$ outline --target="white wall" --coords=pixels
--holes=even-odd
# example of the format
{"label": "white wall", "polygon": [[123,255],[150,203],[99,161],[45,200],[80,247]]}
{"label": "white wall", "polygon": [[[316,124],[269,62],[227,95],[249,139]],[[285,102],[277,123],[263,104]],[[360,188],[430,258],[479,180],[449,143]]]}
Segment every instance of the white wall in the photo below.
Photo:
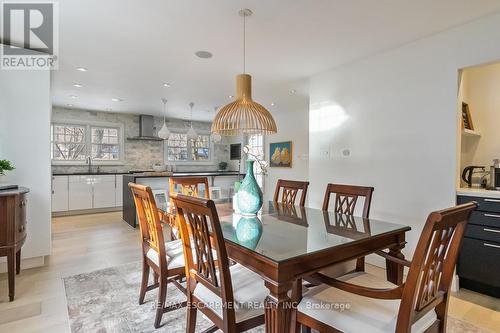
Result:
{"label": "white wall", "polygon": [[500,63],[490,65],[477,67],[464,70],[463,101],[469,104],[471,115],[473,121],[474,129],[481,133],[481,137],[464,137],[462,140],[462,167],[469,165],[483,165],[487,167],[491,166],[493,158],[500,158],[500,131],[498,127],[500,123]]}
{"label": "white wall", "polygon": [[[309,176],[311,183],[309,205],[320,207],[326,183],[333,182],[375,186],[371,217],[410,225],[412,229],[407,238],[409,242],[406,253],[412,253],[428,212],[455,204],[455,185],[457,162],[457,105],[458,69],[500,59],[500,15],[496,14],[374,56],[311,77],[310,94]],[[351,157],[341,157],[344,149],[351,149]],[[346,119],[341,123],[343,111]]]}
{"label": "white wall", "polygon": [[0,159],[9,159],[17,169],[8,173],[7,181],[31,188],[28,195],[27,226],[27,240],[22,249],[22,258],[30,258],[44,256],[50,254],[51,244],[51,224],[50,207],[51,193],[50,158],[50,116],[51,110],[50,87],[50,71],[26,71],[22,70],[14,71],[0,70]]}
{"label": "white wall", "polygon": [[278,127],[278,131],[276,134],[265,136],[264,140],[265,152],[265,157],[268,163],[270,155],[269,144],[273,142],[292,141],[292,150],[293,160],[291,168],[284,168],[268,167],[268,174],[265,179],[265,196],[264,200],[272,200],[276,184],[278,179],[296,180],[300,180],[304,181],[308,180],[308,165],[309,135],[308,126],[309,118],[308,114],[309,102],[308,96],[297,94],[286,99],[277,104],[275,108],[268,108],[272,113]]}

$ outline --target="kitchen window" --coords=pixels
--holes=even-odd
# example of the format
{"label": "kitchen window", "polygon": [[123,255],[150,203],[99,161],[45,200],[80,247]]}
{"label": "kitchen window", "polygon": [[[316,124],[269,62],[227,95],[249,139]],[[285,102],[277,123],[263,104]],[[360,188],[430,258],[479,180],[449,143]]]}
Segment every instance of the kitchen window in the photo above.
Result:
{"label": "kitchen window", "polygon": [[171,133],[167,142],[167,151],[168,161],[188,161],[188,142],[186,134],[176,133]]}
{"label": "kitchen window", "polygon": [[120,159],[119,131],[119,128],[97,127],[91,127],[91,156],[93,160],[108,161],[116,161]]}
{"label": "kitchen window", "polygon": [[82,124],[78,124],[67,122],[62,123],[53,123],[51,127],[51,158],[53,163],[58,164],[73,164],[71,165],[85,164],[88,157],[92,158],[93,163],[98,164],[121,164],[123,161],[123,125],[119,124],[104,123]]}
{"label": "kitchen window", "polygon": [[211,146],[210,135],[198,135],[198,139],[192,140],[188,139],[186,134],[182,133],[171,133],[169,138],[166,143],[166,153],[168,161],[176,162],[199,163],[211,161]]}
{"label": "kitchen window", "polygon": [[87,130],[86,126],[74,125],[65,125],[53,124],[51,130],[52,145],[51,154],[52,160],[63,161],[85,161],[87,155],[86,138],[86,134]]}

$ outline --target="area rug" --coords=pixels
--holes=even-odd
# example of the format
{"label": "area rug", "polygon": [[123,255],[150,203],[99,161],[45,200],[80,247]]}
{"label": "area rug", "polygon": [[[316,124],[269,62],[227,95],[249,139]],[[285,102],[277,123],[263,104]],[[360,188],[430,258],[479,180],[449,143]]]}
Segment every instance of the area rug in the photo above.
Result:
{"label": "area rug", "polygon": [[[92,332],[105,333],[167,332],[172,333],[185,333],[185,308],[164,314],[162,320],[163,327],[155,330],[153,326],[155,311],[156,289],[146,293],[145,304],[139,306],[138,299],[142,264],[138,262],[128,264],[64,278],[70,324],[72,333],[88,333]],[[465,332],[482,333],[488,332],[468,323],[449,316],[448,325],[448,332],[459,333]],[[169,301],[175,302],[186,298],[175,286],[169,286],[167,294]],[[198,316],[197,331],[200,332],[212,325],[199,312]],[[264,333],[264,328],[260,327],[247,332],[256,333]]]}

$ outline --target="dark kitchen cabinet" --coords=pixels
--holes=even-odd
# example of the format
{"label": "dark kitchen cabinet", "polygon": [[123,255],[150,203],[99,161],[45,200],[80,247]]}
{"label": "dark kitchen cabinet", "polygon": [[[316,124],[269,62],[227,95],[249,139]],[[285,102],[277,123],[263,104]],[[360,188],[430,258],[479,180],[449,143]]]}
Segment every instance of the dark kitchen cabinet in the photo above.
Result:
{"label": "dark kitchen cabinet", "polygon": [[457,267],[457,271],[460,287],[472,290],[492,296],[500,298],[500,199],[468,196],[457,196],[457,203],[460,204],[473,201],[478,203],[478,209],[472,213],[461,247]]}

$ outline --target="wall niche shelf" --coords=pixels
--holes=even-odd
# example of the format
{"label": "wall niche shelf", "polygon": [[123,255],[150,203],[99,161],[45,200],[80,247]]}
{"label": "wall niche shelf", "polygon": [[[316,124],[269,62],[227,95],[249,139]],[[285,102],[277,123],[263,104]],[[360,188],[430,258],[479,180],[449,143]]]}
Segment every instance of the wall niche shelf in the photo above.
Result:
{"label": "wall niche shelf", "polygon": [[476,130],[464,129],[466,128],[462,129],[462,135],[466,137],[475,137],[480,138],[481,136],[480,132]]}

